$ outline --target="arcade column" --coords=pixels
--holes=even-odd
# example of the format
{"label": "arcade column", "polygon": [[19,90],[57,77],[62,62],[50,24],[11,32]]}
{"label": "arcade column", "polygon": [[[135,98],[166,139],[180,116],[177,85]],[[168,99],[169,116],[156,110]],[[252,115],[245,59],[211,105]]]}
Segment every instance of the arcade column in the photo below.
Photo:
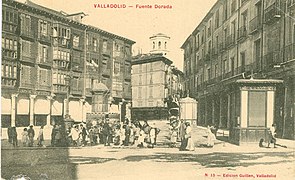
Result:
{"label": "arcade column", "polygon": [[36,95],[30,95],[30,111],[29,115],[30,125],[34,125],[34,106]]}
{"label": "arcade column", "polygon": [[18,95],[19,94],[12,94],[11,97],[11,127],[15,127],[16,123],[16,99]]}

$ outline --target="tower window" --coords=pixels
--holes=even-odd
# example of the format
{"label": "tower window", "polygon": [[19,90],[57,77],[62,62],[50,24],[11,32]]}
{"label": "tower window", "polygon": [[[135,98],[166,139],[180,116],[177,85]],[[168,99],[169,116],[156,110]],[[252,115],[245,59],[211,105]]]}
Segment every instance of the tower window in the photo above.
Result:
{"label": "tower window", "polygon": [[164,47],[166,50],[167,48],[167,42],[165,42]]}
{"label": "tower window", "polygon": [[158,49],[161,49],[161,42],[159,40],[158,45]]}
{"label": "tower window", "polygon": [[155,49],[155,42],[153,42],[153,49]]}

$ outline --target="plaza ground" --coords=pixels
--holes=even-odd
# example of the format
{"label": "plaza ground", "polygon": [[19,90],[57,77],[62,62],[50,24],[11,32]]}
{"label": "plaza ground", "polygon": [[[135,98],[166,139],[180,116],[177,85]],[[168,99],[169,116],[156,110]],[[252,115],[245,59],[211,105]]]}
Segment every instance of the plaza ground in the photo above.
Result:
{"label": "plaza ground", "polygon": [[[12,175],[25,174],[34,179],[39,179],[40,174],[46,174],[51,179],[126,179],[130,180],[147,179],[191,179],[247,179],[251,178],[260,179],[267,179],[290,180],[294,179],[295,173],[295,156],[294,149],[290,146],[287,148],[259,148],[258,145],[244,146],[237,146],[223,141],[217,140],[216,145],[212,148],[208,148],[196,147],[195,151],[180,151],[176,148],[168,148],[168,125],[164,122],[156,122],[156,126],[160,127],[161,131],[158,140],[158,146],[152,149],[147,148],[125,147],[105,147],[101,145],[75,148],[24,148],[20,147],[16,149],[2,143],[2,159],[1,177],[8,180]],[[194,139],[196,146],[206,143],[205,132],[204,128],[194,127],[193,130]],[[268,175],[271,177],[258,178],[257,175]]]}

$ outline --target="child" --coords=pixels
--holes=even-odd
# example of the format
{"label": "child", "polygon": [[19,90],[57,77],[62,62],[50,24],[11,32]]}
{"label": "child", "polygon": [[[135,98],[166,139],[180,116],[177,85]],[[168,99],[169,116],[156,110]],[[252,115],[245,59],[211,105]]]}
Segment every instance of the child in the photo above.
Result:
{"label": "child", "polygon": [[29,137],[28,136],[27,128],[24,128],[23,132],[22,133],[22,142],[24,147],[26,147],[28,144]]}

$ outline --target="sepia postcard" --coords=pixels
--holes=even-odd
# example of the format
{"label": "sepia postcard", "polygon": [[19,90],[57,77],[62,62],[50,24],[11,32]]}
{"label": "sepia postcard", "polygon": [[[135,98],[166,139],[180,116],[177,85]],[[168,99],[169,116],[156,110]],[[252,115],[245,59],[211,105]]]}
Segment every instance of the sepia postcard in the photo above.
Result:
{"label": "sepia postcard", "polygon": [[14,180],[88,180],[93,179],[114,180],[118,179],[165,180],[191,179],[218,180],[254,179],[275,180],[295,180],[295,0],[105,0],[2,0],[1,87],[1,179]]}

